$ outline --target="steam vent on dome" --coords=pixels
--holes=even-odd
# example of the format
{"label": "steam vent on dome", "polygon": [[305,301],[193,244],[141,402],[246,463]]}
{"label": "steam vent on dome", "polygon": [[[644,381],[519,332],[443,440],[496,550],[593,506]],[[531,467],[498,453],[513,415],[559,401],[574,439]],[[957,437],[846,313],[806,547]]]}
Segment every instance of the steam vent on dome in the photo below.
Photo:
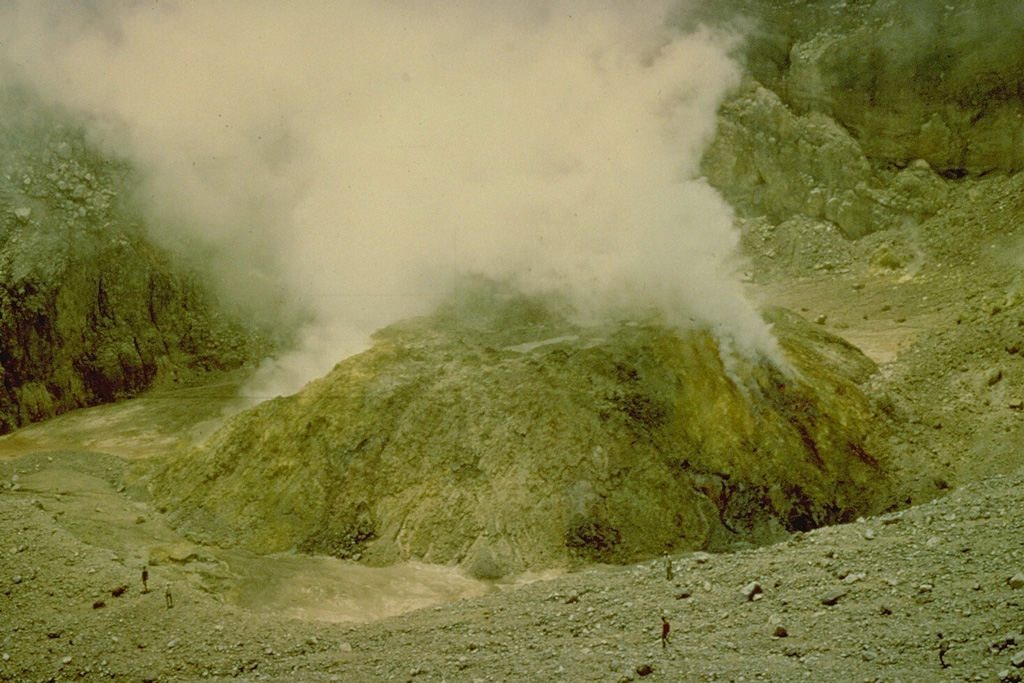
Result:
{"label": "steam vent on dome", "polygon": [[890,505],[884,430],[870,428],[875,408],[860,387],[875,365],[852,346],[779,308],[768,313],[790,369],[722,350],[724,345],[706,330],[673,331],[655,322],[628,322],[579,328],[537,300],[483,287],[433,315],[396,324],[376,333],[372,348],[345,361],[292,397],[272,399],[234,417],[199,449],[175,459],[155,478],[154,491],[180,529],[204,541],[264,552],[294,549],[358,559],[377,566],[407,559],[462,564],[477,577],[496,578],[511,572],[592,562],[627,563],[669,552],[700,549],[722,550],[764,543],[825,524],[847,521]]}

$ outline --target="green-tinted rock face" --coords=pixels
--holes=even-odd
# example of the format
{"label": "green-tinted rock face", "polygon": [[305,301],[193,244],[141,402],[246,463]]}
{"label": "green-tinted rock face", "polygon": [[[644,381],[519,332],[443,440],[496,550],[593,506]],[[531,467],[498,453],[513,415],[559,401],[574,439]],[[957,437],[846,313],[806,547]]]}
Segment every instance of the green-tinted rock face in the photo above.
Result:
{"label": "green-tinted rock face", "polygon": [[653,324],[620,324],[583,329],[557,319],[511,322],[532,308],[508,301],[489,304],[492,315],[473,319],[441,315],[395,325],[378,333],[374,347],[337,365],[331,373],[294,396],[269,401],[235,417],[202,448],[168,464],[155,478],[154,489],[184,529],[215,542],[232,542],[257,551],[301,549],[369,560],[413,558],[442,563],[462,562],[478,576],[585,561],[626,562],[672,550],[724,547],[737,542],[765,542],[789,531],[845,520],[886,504],[884,456],[873,447],[868,431],[872,408],[856,385],[874,370],[871,362],[852,348],[779,311],[772,314],[794,374],[726,353],[707,331],[674,332]]}
{"label": "green-tinted rock face", "polygon": [[920,158],[940,173],[958,177],[995,171],[1014,172],[1024,167],[1024,157],[1021,90],[1024,85],[1024,57],[1019,48],[1024,12],[1019,3],[996,0],[963,0],[955,3],[908,0],[868,0],[840,3],[823,0],[709,0],[697,11],[702,20],[738,26],[746,41],[742,53],[748,73],[776,94],[798,115],[815,112],[828,116],[852,134],[874,165],[904,167]]}
{"label": "green-tinted rock face", "polygon": [[161,376],[186,378],[198,372],[235,368],[258,357],[260,350],[249,332],[225,318],[197,279],[177,267],[145,238],[143,218],[130,206],[131,170],[124,164],[103,156],[88,144],[82,131],[61,115],[16,90],[0,90],[0,267],[0,433],[68,410],[137,394]]}
{"label": "green-tinted rock face", "polygon": [[873,232],[917,226],[946,207],[950,180],[996,172],[1013,173],[1024,167],[1024,61],[1018,39],[1024,29],[1024,12],[1018,4],[992,0],[941,3],[874,0],[838,4],[808,0],[729,0],[705,3],[703,19],[740,26],[745,39],[741,51],[747,71],[745,82],[722,106],[717,135],[704,156],[701,170],[743,216],[763,216],[777,224],[796,218],[830,223],[847,239],[858,239]]}
{"label": "green-tinted rock face", "polygon": [[832,118],[818,112],[796,115],[775,93],[749,79],[744,88],[735,93],[720,112],[718,133],[702,159],[703,172],[733,205],[748,215],[765,215],[779,223],[797,216],[832,223],[846,239],[857,239],[870,233],[926,220],[944,206],[944,180],[922,160],[896,173],[878,171],[870,163],[857,139]]}
{"label": "green-tinted rock face", "polygon": [[870,158],[903,166],[918,158],[944,173],[972,175],[994,171],[1015,172],[1024,166],[1021,89],[1024,85],[1024,59],[1018,47],[1024,14],[1018,5],[997,0],[975,0],[957,3],[909,3],[879,0],[866,10],[866,20],[849,30],[822,31],[793,47],[784,84],[788,99],[797,110],[823,110],[855,133]]}

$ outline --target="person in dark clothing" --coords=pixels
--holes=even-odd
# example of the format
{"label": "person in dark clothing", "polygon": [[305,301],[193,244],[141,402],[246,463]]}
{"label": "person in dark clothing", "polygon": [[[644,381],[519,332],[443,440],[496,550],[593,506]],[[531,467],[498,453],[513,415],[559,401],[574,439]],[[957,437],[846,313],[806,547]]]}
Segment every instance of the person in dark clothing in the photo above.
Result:
{"label": "person in dark clothing", "polygon": [[661,643],[663,648],[667,647],[668,640],[670,629],[670,625],[665,616],[661,616],[662,624]]}
{"label": "person in dark clothing", "polygon": [[148,570],[148,566],[144,566],[142,570],[143,593],[149,593],[148,586],[148,579],[149,575]]}

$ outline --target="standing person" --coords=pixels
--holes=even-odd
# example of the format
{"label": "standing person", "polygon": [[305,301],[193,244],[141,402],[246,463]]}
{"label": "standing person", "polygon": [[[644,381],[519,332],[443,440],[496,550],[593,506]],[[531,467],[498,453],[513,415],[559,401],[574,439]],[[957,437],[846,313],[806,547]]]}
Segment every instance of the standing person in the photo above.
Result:
{"label": "standing person", "polygon": [[667,648],[669,634],[670,630],[670,625],[665,616],[664,615],[660,618],[662,619],[662,624],[661,643],[663,648]]}
{"label": "standing person", "polygon": [[173,608],[173,601],[170,584],[167,584],[165,588],[165,599],[167,608]]}
{"label": "standing person", "polygon": [[149,575],[148,570],[148,565],[144,565],[142,572],[143,593],[149,593],[148,584],[148,579]]}

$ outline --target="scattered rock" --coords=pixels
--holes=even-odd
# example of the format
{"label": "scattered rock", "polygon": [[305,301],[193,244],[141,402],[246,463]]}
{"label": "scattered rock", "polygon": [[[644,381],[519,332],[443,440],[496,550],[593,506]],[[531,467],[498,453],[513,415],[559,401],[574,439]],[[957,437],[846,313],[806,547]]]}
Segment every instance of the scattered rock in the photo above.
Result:
{"label": "scattered rock", "polygon": [[828,591],[822,595],[820,600],[822,605],[829,606],[834,606],[844,597],[848,594],[848,590],[841,588],[837,588]]}
{"label": "scattered rock", "polygon": [[1011,589],[1017,590],[1023,588],[1024,588],[1024,573],[1018,573],[1006,580]]}
{"label": "scattered rock", "polygon": [[758,582],[755,581],[748,584],[741,589],[739,595],[739,599],[746,601],[752,601],[762,594],[763,590]]}
{"label": "scattered rock", "polygon": [[502,578],[508,574],[508,567],[498,559],[492,551],[485,546],[482,545],[471,552],[470,557],[465,563],[468,573],[475,578],[483,580],[497,580]]}

